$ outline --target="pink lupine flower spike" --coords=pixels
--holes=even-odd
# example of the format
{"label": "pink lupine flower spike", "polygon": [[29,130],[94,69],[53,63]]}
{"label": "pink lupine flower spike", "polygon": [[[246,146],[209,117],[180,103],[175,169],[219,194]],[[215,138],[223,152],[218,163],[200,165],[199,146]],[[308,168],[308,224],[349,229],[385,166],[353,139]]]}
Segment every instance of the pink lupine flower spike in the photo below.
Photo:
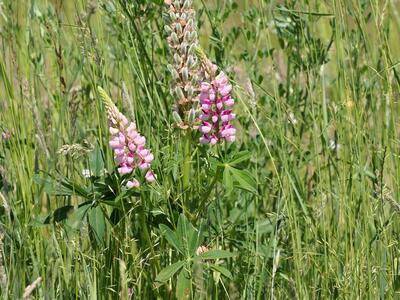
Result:
{"label": "pink lupine flower spike", "polygon": [[235,101],[231,97],[232,86],[229,82],[227,76],[222,72],[210,83],[206,82],[202,82],[200,88],[200,100],[202,112],[199,117],[202,123],[199,127],[199,129],[202,134],[200,139],[200,143],[214,145],[219,142],[226,141],[230,143],[235,141],[236,128],[230,123],[235,118],[235,114],[233,112],[232,107]]}
{"label": "pink lupine flower spike", "polygon": [[[155,182],[155,176],[151,170],[149,170],[150,164],[153,161],[154,157],[150,150],[145,148],[146,139],[137,132],[135,123],[128,120],[118,109],[106,93],[100,86],[98,90],[107,110],[109,122],[110,139],[109,144],[114,152],[114,158],[118,166],[118,171],[120,175],[125,175],[133,173],[137,167],[144,171],[148,170],[146,174],[145,179],[149,182]],[[127,189],[138,188],[140,185],[139,181],[135,178],[131,178],[126,184]]]}

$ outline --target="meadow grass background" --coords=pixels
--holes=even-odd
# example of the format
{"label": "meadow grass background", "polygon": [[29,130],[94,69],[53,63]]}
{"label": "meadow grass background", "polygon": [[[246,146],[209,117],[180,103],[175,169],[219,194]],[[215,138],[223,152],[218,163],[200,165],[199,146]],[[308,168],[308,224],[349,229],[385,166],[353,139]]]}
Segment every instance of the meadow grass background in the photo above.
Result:
{"label": "meadow grass background", "polygon": [[[233,148],[251,151],[251,159],[241,164],[257,180],[257,194],[236,189],[229,194],[222,183],[211,191],[209,208],[191,222],[197,227],[203,218],[208,224],[205,243],[208,247],[228,250],[238,255],[221,262],[233,275],[232,280],[212,271],[196,274],[193,299],[396,299],[400,293],[399,246],[400,222],[399,97],[400,77],[400,2],[396,0],[252,1],[195,0],[200,41],[207,55],[234,79],[238,135]],[[175,128],[172,113],[173,98],[170,93],[171,76],[165,67],[171,60],[164,30],[166,8],[160,1],[141,0],[61,1],[31,0],[0,0],[0,131],[5,133],[0,143],[0,295],[3,299],[19,299],[27,285],[42,276],[42,281],[30,297],[34,299],[123,299],[131,287],[134,299],[175,298],[176,277],[160,288],[154,288],[154,279],[160,269],[177,261],[177,253],[160,234],[157,224],[160,215],[175,224],[183,195],[179,183],[181,156],[180,129]],[[34,182],[34,174],[59,173],[83,182],[82,170],[88,167],[86,157],[73,158],[57,153],[62,145],[88,142],[102,145],[108,170],[113,167],[111,151],[107,147],[107,124],[105,111],[96,91],[98,84],[108,91],[119,108],[128,116],[134,119],[155,155],[154,168],[159,181],[116,226],[108,224],[104,245],[93,245],[86,224],[72,237],[66,236],[60,224],[40,225],[39,219],[63,205],[81,203],[79,196],[63,197],[48,194],[46,186]],[[194,212],[211,179],[203,168],[192,168],[190,194]],[[194,166],[207,165],[207,147],[201,146],[192,157]],[[143,237],[139,218],[145,218],[152,243],[151,248]]]}

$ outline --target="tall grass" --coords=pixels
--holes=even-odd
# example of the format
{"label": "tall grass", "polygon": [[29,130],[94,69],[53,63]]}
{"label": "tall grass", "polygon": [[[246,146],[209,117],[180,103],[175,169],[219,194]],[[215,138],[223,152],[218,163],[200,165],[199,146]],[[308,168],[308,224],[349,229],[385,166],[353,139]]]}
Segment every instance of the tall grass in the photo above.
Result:
{"label": "tall grass", "polygon": [[[170,93],[171,77],[166,67],[171,60],[164,30],[165,8],[161,1],[87,0],[0,0],[0,130],[4,133],[0,145],[0,296],[5,299],[20,299],[27,286],[41,276],[41,281],[31,293],[32,299],[127,299],[132,291],[132,299],[173,299],[182,279],[174,277],[159,288],[154,280],[161,270],[182,258],[162,234],[160,223],[176,229],[180,212],[185,213],[195,228],[204,230],[206,248],[228,250],[236,256],[218,261],[233,275],[201,267],[190,270],[192,284],[189,299],[370,299],[397,298],[400,291],[399,257],[400,211],[399,111],[400,7],[396,0],[380,1],[267,1],[233,0],[193,1],[197,11],[200,43],[212,60],[225,70],[236,83],[238,141],[224,153],[228,155],[236,149],[251,152],[251,158],[238,164],[257,180],[257,192],[228,187],[224,181],[212,184],[215,173],[206,171],[212,162],[207,146],[196,146],[191,154],[191,170],[189,186],[182,187],[181,173],[183,140],[180,129],[175,128],[171,109],[176,100]],[[76,158],[59,154],[61,146],[88,142],[101,149],[107,170],[113,169],[112,154],[107,145],[106,113],[97,93],[96,86],[102,86],[121,110],[134,119],[155,155],[154,167],[158,182],[129,205],[117,225],[108,220],[104,243],[96,244],[86,222],[73,236],[66,235],[61,223],[44,225],[42,220],[57,208],[81,203],[79,196],[54,196],[47,182],[35,183],[35,174],[61,174],[82,182],[82,171],[89,166],[87,154]]]}

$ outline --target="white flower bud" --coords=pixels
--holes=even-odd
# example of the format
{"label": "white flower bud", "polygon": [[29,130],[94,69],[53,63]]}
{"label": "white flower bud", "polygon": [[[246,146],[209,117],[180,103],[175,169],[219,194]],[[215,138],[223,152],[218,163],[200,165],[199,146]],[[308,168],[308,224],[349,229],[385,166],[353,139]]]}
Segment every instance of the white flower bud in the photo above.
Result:
{"label": "white flower bud", "polygon": [[186,64],[188,67],[189,68],[195,67],[193,66],[196,64],[195,57],[193,55],[189,55],[187,60]]}
{"label": "white flower bud", "polygon": [[171,39],[175,45],[178,45],[180,43],[179,40],[179,39],[176,33],[174,32],[172,32],[170,38],[171,36]]}
{"label": "white flower bud", "polygon": [[180,116],[177,111],[173,111],[172,115],[175,122],[179,124],[182,123],[182,120]]}
{"label": "white flower bud", "polygon": [[172,65],[168,64],[167,67],[171,74],[174,80],[178,79],[179,78],[179,74],[178,73],[174,67]]}
{"label": "white flower bud", "polygon": [[179,35],[182,34],[182,27],[180,23],[179,22],[175,24],[175,27],[176,31]]}
{"label": "white flower bud", "polygon": [[191,44],[187,52],[187,55],[193,55],[194,53],[195,45],[193,44]]}
{"label": "white flower bud", "polygon": [[179,0],[175,0],[177,1],[174,1],[174,5],[175,9],[180,9],[181,5],[180,1]]}
{"label": "white flower bud", "polygon": [[197,38],[197,32],[196,31],[192,31],[191,35],[190,36],[190,41],[192,42],[196,40]]}
{"label": "white flower bud", "polygon": [[185,88],[185,90],[188,96],[191,97],[194,95],[194,89],[192,85],[187,85]]}
{"label": "white flower bud", "polygon": [[164,29],[168,35],[172,33],[172,30],[170,26],[166,25],[165,24]]}
{"label": "white flower bud", "polygon": [[189,111],[188,118],[188,120],[191,124],[192,123],[195,121],[196,113],[194,109],[192,107]]}
{"label": "white flower bud", "polygon": [[190,31],[186,31],[185,29],[184,36],[184,40],[187,42],[191,41],[190,40]]}
{"label": "white flower bud", "polygon": [[172,21],[176,21],[178,18],[178,16],[172,11],[170,11],[169,14]]}
{"label": "white flower bud", "polygon": [[175,89],[175,93],[179,101],[180,100],[185,98],[182,90],[180,87],[176,87]]}
{"label": "white flower bud", "polygon": [[177,65],[181,65],[182,61],[182,59],[180,55],[176,53],[175,53],[173,57],[174,57],[174,60]]}
{"label": "white flower bud", "polygon": [[187,44],[183,42],[183,43],[180,44],[180,51],[182,54],[186,54],[187,48]]}
{"label": "white flower bud", "polygon": [[194,28],[194,23],[193,19],[189,19],[187,22],[186,28],[187,27],[191,28],[190,29]]}
{"label": "white flower bud", "polygon": [[183,80],[186,81],[188,81],[188,75],[189,77],[188,73],[188,69],[187,67],[183,67],[181,71]]}
{"label": "white flower bud", "polygon": [[193,74],[192,79],[192,84],[197,85],[199,80],[199,78],[197,74]]}
{"label": "white flower bud", "polygon": [[190,8],[192,4],[192,0],[186,0],[183,5],[184,10],[185,9],[189,9]]}

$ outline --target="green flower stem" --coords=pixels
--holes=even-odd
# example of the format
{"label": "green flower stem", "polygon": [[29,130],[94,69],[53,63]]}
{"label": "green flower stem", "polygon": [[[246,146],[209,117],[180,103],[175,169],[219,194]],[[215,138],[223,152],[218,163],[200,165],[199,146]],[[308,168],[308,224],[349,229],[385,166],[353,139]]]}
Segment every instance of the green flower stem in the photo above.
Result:
{"label": "green flower stem", "polygon": [[142,230],[143,236],[149,247],[153,258],[152,262],[156,261],[155,262],[155,270],[157,274],[160,269],[160,267],[159,260],[155,259],[156,258],[156,254],[154,250],[153,244],[151,240],[150,234],[148,230],[145,216],[144,201],[143,197],[141,195],[142,209],[139,214],[140,222]]}
{"label": "green flower stem", "polygon": [[[191,162],[191,132],[189,129],[184,136],[183,150],[184,158],[182,166],[182,187],[184,195],[184,205],[187,205],[188,199],[188,194],[189,196],[188,190],[190,186],[190,182]],[[188,207],[184,207],[185,210]]]}
{"label": "green flower stem", "polygon": [[212,192],[214,187],[216,184],[221,173],[222,168],[218,166],[214,177],[212,182],[210,184],[206,190],[203,194],[201,198],[202,199],[201,202],[196,218],[196,220],[201,213],[202,213],[206,206],[208,200]]}

